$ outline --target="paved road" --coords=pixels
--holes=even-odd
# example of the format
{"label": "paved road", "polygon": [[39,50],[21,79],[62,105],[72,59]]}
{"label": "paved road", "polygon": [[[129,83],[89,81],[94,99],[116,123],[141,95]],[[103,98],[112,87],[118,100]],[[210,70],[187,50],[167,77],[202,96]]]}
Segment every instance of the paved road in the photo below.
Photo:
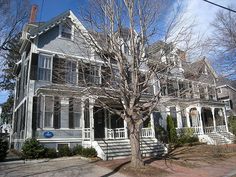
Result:
{"label": "paved road", "polygon": [[0,177],[4,176],[11,177],[16,177],[38,176],[49,177],[53,176],[58,177],[78,177],[76,176],[83,177],[105,177],[109,176],[118,177],[123,177],[125,176],[117,172],[114,172],[106,168],[101,167],[96,165],[92,162],[87,160],[83,160],[78,157],[72,157],[70,158],[63,158],[55,159],[47,161],[37,161],[27,162],[26,164],[20,163],[10,164],[0,163]]}

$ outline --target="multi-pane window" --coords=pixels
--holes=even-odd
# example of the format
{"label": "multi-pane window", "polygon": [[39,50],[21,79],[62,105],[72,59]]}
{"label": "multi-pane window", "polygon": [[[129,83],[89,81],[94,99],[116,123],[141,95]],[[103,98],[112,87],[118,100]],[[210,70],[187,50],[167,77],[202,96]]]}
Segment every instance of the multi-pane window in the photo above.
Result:
{"label": "multi-pane window", "polygon": [[77,100],[73,98],[70,98],[69,101],[69,128],[79,128],[80,126],[81,111],[81,107],[80,100]]}
{"label": "multi-pane window", "polygon": [[48,128],[52,128],[53,126],[53,115],[54,105],[54,101],[53,96],[46,96],[45,99],[45,116],[44,123],[44,127]]}
{"label": "multi-pane window", "polygon": [[61,37],[69,39],[72,39],[72,26],[66,23],[65,23],[61,25]]}
{"label": "multi-pane window", "polygon": [[86,84],[90,85],[93,84],[97,85],[100,84],[99,68],[101,67],[89,64],[85,64],[81,63],[79,65],[78,73],[79,83]]}
{"label": "multi-pane window", "polygon": [[51,56],[45,55],[40,54],[39,56],[38,63],[38,80],[42,80],[49,81],[51,80],[51,68],[52,70],[51,61]]}
{"label": "multi-pane window", "polygon": [[76,62],[72,61],[67,61],[66,66],[66,82],[72,84],[76,84],[76,79],[77,81],[76,76]]}

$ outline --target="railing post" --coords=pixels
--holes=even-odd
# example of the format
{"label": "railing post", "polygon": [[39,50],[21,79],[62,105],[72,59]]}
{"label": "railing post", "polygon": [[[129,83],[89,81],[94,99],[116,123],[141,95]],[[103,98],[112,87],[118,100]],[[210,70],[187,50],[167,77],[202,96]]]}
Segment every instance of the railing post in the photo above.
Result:
{"label": "railing post", "polygon": [[124,119],[124,133],[125,137],[123,138],[128,139],[128,132],[127,123]]}

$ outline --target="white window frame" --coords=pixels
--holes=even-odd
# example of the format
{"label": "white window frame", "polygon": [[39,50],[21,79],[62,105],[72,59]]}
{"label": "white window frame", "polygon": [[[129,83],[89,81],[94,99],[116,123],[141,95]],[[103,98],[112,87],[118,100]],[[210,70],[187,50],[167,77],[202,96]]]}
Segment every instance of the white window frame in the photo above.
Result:
{"label": "white window frame", "polygon": [[[54,96],[50,95],[44,95],[44,107],[43,111],[44,109],[43,116],[43,125],[44,129],[49,129],[50,130],[54,129],[53,125],[54,119]],[[46,114],[45,116],[46,112],[46,105],[47,107],[45,100],[46,102],[46,97],[52,97],[53,99],[53,103],[52,107],[53,105],[52,109],[53,107],[51,118],[51,126],[50,127],[46,127],[45,124]]]}
{"label": "white window frame", "polygon": [[221,100],[224,102],[226,110],[231,110],[231,106],[230,99],[225,99],[227,100]]}
{"label": "white window frame", "polygon": [[[73,24],[68,22],[69,23],[63,22],[65,23],[61,23],[59,26],[59,37],[63,39],[72,40],[73,42],[74,38],[74,34],[75,28]],[[71,38],[64,37],[62,36],[62,32],[63,30],[62,29],[64,24],[72,26],[71,27]]]}
{"label": "white window frame", "polygon": [[[41,80],[51,82],[52,80],[52,70],[53,60],[53,56],[48,54],[40,53],[38,56],[38,67],[37,76],[37,80]],[[40,69],[46,70],[50,70],[50,76],[49,80],[47,80],[39,78]],[[40,66],[40,60],[44,59],[46,59],[42,57],[45,57],[49,59],[50,61],[48,63],[50,63],[50,66],[47,66],[47,63],[44,62],[46,61],[43,61],[43,66]]]}
{"label": "white window frame", "polygon": [[221,94],[222,93],[222,89],[221,88],[217,88],[217,93]]}
{"label": "white window frame", "polygon": [[[77,76],[78,78],[77,74],[78,76],[77,72],[78,74],[77,69],[78,69],[77,66],[78,66],[77,62],[72,60],[68,60],[67,62],[66,60],[66,72],[65,79],[68,84],[76,85],[78,83],[78,79]],[[76,64],[75,65],[75,71],[73,71],[72,63]],[[73,73],[75,74],[75,79],[74,77],[75,81],[74,82],[70,82],[73,80]]]}

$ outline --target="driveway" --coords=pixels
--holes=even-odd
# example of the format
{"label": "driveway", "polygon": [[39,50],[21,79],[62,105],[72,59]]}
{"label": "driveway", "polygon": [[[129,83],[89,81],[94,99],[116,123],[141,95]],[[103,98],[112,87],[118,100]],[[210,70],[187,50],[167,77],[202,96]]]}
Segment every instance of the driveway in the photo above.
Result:
{"label": "driveway", "polygon": [[70,157],[66,158],[61,158],[49,160],[38,160],[28,161],[25,163],[19,161],[18,163],[10,162],[12,163],[1,163],[0,161],[0,176],[9,176],[13,177],[17,176],[21,177],[32,176],[41,176],[46,177],[50,176],[61,177],[75,177],[79,176],[84,177],[104,177],[108,176],[119,177],[124,177],[124,175],[123,175],[118,172],[114,172],[111,170],[107,168],[95,165],[96,164],[92,161],[85,160],[78,158],[80,157]]}

